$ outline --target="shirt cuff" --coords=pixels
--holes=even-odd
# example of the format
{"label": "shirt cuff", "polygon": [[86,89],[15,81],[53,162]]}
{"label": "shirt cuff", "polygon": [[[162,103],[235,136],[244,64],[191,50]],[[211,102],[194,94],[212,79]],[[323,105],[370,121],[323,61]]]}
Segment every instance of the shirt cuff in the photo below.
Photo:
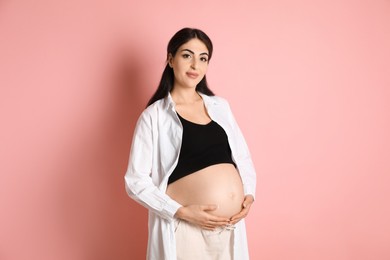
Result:
{"label": "shirt cuff", "polygon": [[254,189],[247,186],[244,186],[244,194],[247,195],[252,195],[255,200],[255,191]]}
{"label": "shirt cuff", "polygon": [[165,205],[163,211],[165,216],[166,214],[167,218],[172,219],[174,218],[174,216],[179,208],[183,206],[174,200],[168,200]]}

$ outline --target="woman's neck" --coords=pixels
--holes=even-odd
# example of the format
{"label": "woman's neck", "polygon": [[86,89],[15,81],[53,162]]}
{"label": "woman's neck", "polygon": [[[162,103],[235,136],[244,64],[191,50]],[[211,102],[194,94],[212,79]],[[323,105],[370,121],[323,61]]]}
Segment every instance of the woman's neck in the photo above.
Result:
{"label": "woman's neck", "polygon": [[176,104],[192,104],[197,102],[202,99],[199,94],[194,90],[196,89],[190,89],[186,90],[180,89],[175,89],[175,88],[171,91],[171,95],[173,100]]}

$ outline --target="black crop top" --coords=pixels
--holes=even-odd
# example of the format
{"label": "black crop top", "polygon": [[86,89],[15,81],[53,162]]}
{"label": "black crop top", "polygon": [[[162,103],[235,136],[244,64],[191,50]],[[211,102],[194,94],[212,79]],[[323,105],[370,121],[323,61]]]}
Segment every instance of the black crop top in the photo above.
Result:
{"label": "black crop top", "polygon": [[221,163],[230,163],[236,166],[232,159],[231,150],[229,145],[227,136],[223,128],[214,121],[204,125],[191,122],[183,118],[178,114],[179,117],[183,126],[183,130],[182,143],[178,163],[168,180],[168,184],[208,166]]}

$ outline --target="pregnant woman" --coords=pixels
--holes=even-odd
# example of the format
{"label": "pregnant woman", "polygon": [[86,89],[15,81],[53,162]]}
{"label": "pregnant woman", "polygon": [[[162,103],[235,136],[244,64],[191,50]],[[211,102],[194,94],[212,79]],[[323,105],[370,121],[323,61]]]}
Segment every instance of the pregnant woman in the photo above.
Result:
{"label": "pregnant woman", "polygon": [[125,177],[126,189],[130,197],[149,209],[149,234],[147,259],[156,260],[192,259],[201,260],[214,259],[227,260],[233,259],[242,260],[249,259],[244,219],[247,215],[255,197],[256,175],[248,148],[226,100],[213,94],[207,85],[206,74],[213,49],[212,42],[206,34],[199,29],[185,28],[176,33],[169,42],[167,52],[167,63],[158,88],[138,120],[134,133],[128,168]]}

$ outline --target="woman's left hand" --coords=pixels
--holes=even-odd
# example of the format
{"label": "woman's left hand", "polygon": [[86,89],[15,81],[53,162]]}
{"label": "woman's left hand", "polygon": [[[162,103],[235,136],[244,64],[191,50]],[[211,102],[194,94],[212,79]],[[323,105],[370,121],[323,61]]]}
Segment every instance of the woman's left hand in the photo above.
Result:
{"label": "woman's left hand", "polygon": [[245,218],[248,214],[251,206],[254,201],[254,199],[252,195],[246,195],[242,204],[242,210],[237,214],[230,218],[230,222],[229,223],[233,225],[240,221],[241,219]]}

